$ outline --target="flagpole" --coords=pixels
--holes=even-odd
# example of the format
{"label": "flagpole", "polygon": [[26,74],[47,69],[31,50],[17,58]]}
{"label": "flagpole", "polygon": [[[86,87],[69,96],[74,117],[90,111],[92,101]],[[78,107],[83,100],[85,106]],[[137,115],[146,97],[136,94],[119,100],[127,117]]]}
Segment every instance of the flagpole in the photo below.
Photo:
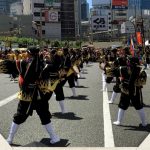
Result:
{"label": "flagpole", "polygon": [[143,54],[145,54],[145,39],[144,26],[143,17],[142,12],[142,8],[141,10],[141,19],[142,23],[141,26],[142,38],[142,42],[143,50]]}

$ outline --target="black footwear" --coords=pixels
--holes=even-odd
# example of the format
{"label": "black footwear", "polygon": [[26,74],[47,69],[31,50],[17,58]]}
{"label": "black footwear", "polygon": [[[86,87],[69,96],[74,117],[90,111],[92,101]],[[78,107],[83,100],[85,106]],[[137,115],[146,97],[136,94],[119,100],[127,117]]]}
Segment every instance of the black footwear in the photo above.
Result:
{"label": "black footwear", "polygon": [[146,128],[147,126],[147,124],[143,125],[140,123],[139,126],[141,128]]}

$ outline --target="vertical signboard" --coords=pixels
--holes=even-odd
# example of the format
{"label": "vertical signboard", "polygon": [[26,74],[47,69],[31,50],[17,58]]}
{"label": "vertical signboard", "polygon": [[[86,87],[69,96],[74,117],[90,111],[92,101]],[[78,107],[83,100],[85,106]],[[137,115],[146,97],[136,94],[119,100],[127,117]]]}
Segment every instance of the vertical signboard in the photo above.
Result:
{"label": "vertical signboard", "polygon": [[112,9],[116,9],[118,10],[121,9],[119,10],[124,10],[128,9],[128,0],[112,0]]}
{"label": "vertical signboard", "polygon": [[92,16],[92,30],[95,31],[104,31],[108,30],[108,17],[106,16]]}

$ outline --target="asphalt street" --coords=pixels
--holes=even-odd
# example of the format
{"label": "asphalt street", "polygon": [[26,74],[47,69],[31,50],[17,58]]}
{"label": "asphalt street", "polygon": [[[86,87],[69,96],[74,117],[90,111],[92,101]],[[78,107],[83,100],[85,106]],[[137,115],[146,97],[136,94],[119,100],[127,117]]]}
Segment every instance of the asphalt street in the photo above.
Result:
{"label": "asphalt street", "polygon": [[[61,115],[58,103],[55,99],[54,94],[49,101],[50,109],[52,116],[52,122],[57,133],[61,139],[60,143],[53,145],[59,147],[105,147],[105,140],[110,140],[105,138],[103,111],[103,99],[102,84],[101,71],[98,66],[98,63],[90,63],[89,65],[84,67],[84,71],[80,80],[79,78],[80,86],[76,88],[78,97],[74,99],[70,98],[72,93],[67,83],[64,88],[65,98],[65,104],[67,108],[68,113],[65,115]],[[149,91],[150,87],[149,78],[148,76],[147,85],[143,89],[143,97],[146,107],[144,107],[148,124],[148,128],[143,128],[139,127],[140,120],[138,115],[135,109],[131,106],[125,113],[123,124],[122,126],[116,126],[112,125],[113,136],[115,145],[115,147],[138,147],[146,137],[149,133],[150,129],[150,115],[149,117],[150,109],[150,96]],[[53,146],[49,144],[49,137],[44,128],[41,124],[39,119],[36,113],[34,113],[33,116],[29,117],[25,123],[21,125],[15,137],[14,142],[14,146],[37,147],[49,147]],[[10,126],[13,116],[16,111],[18,100],[14,98],[14,100],[0,107],[0,132],[6,139],[8,134]],[[0,79],[0,102],[10,96],[14,94],[18,91],[18,83],[14,83],[10,82],[9,75],[0,74]],[[115,121],[117,115],[119,98],[119,93],[114,104],[108,104],[110,111],[111,121]],[[107,91],[108,97],[110,99],[112,91],[114,82],[108,85]],[[150,69],[146,72],[150,74]]]}

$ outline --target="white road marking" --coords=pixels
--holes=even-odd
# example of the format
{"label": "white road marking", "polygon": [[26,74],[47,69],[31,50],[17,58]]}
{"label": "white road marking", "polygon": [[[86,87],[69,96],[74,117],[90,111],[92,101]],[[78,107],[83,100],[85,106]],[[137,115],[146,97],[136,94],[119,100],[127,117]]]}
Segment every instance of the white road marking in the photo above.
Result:
{"label": "white road marking", "polygon": [[17,93],[7,98],[0,101],[0,107],[3,106],[17,98]]}
{"label": "white road marking", "polygon": [[[111,119],[109,106],[108,102],[108,98],[107,87],[105,91],[103,91],[103,110],[104,126],[104,147],[115,147],[113,133]],[[104,84],[105,84],[103,81],[103,86],[104,88]]]}
{"label": "white road marking", "polygon": [[145,148],[149,148],[150,142],[150,133],[139,146],[139,148],[144,149]]}

